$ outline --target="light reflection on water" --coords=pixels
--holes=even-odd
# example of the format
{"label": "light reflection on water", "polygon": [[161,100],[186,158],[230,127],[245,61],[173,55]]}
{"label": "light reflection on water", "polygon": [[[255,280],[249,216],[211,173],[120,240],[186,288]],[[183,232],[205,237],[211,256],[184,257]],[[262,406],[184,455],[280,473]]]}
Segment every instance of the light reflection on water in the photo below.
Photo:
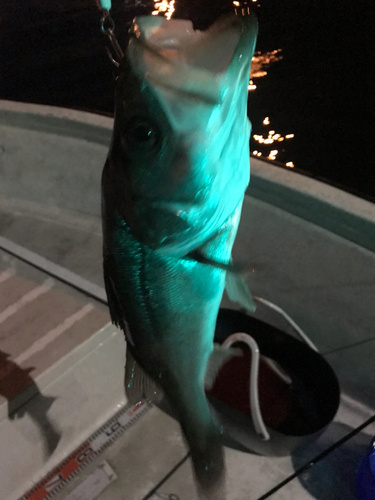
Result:
{"label": "light reflection on water", "polygon": [[[265,77],[270,66],[283,59],[282,49],[275,49],[275,50],[264,52],[255,52],[252,62],[248,91],[252,92],[256,90],[257,86],[254,80]],[[289,141],[294,138],[294,134],[290,133],[284,136],[278,133],[274,130],[270,130],[267,137],[257,134],[253,134],[252,138],[258,143],[258,149],[252,152],[253,156],[261,157],[262,156],[270,160],[276,160],[279,153],[279,149],[271,149],[271,145],[276,142]],[[173,16],[175,0],[154,0],[154,10],[151,15],[163,15],[169,20]],[[294,168],[294,162],[289,160],[283,164],[290,168]],[[263,125],[270,125],[270,118],[266,116],[263,121]],[[240,7],[241,3],[237,0],[233,0],[234,7]],[[282,148],[281,152],[285,153],[285,148]],[[250,0],[255,3],[258,0]]]}
{"label": "light reflection on water", "polygon": [[[261,78],[267,76],[267,71],[271,65],[283,59],[283,57],[281,49],[274,49],[276,50],[265,52],[255,52],[252,62],[249,86],[248,87],[249,92],[255,90],[258,86],[254,83],[254,79]],[[289,141],[294,138],[294,134],[290,133],[285,135],[278,133],[274,130],[269,130],[267,135],[253,134],[252,138],[258,143],[257,149],[252,151],[253,156],[261,157],[262,156],[273,161],[277,159],[277,155],[280,153],[280,149],[271,149],[271,145],[277,142]],[[265,117],[262,124],[266,126],[270,125],[270,117]],[[294,163],[290,160],[283,164],[290,168],[294,168]],[[281,152],[285,153],[285,147],[282,147]]]}
{"label": "light reflection on water", "polygon": [[[280,150],[278,149],[271,149],[271,145],[278,142],[282,143],[285,141],[289,142],[294,138],[294,134],[287,134],[284,136],[274,130],[269,130],[267,135],[253,134],[252,138],[259,144],[258,149],[252,151],[253,156],[261,157],[262,156],[272,161],[276,160]],[[294,168],[294,164],[291,160],[284,163],[288,168]],[[264,125],[270,125],[270,117],[265,117],[262,123]],[[285,153],[285,146],[281,151]]]}
{"label": "light reflection on water", "polygon": [[263,77],[267,75],[267,69],[273,64],[283,59],[283,57],[281,53],[281,49],[277,49],[275,50],[261,53],[256,51],[252,59],[251,74],[251,79]]}
{"label": "light reflection on water", "polygon": [[175,0],[154,0],[154,6],[155,10],[152,13],[152,15],[157,15],[161,14],[165,16],[168,20],[172,18],[171,17],[175,9],[174,4],[175,4]]}
{"label": "light reflection on water", "polygon": [[276,50],[260,53],[262,52],[256,52],[252,60],[250,79],[248,89],[250,91],[256,90],[257,86],[253,80],[256,78],[260,78],[267,75],[267,69],[274,63],[281,60],[283,57],[281,54],[281,49],[276,49]]}

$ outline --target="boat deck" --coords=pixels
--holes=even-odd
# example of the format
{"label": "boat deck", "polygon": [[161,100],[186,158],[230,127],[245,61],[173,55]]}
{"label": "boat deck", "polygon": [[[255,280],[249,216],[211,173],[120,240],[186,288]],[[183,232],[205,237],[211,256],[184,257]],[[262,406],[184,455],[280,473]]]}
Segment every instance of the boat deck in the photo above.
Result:
{"label": "boat deck", "polygon": [[[88,442],[95,442],[96,449],[84,469],[78,469],[62,488],[64,481],[49,477],[50,498],[62,499],[141,500],[151,499],[190,500],[197,499],[186,449],[177,422],[156,407],[142,408],[137,414],[123,413],[126,403],[123,393],[124,342],[122,333],[109,324],[109,315],[104,305],[67,283],[74,276],[98,290],[102,288],[99,186],[101,169],[105,158],[111,123],[89,115],[56,110],[26,109],[11,103],[3,103],[0,112],[1,174],[4,181],[0,186],[0,401],[0,441],[1,449],[0,488],[6,500],[47,498],[45,483],[27,496],[22,496],[62,463],[73,472],[71,454]],[[228,473],[227,500],[259,500],[268,498],[267,492],[331,447],[336,449],[269,497],[280,499],[354,500],[356,471],[375,431],[375,424],[371,423],[340,445],[340,441],[375,414],[375,365],[374,304],[375,300],[374,207],[368,203],[317,182],[254,160],[251,187],[245,200],[243,215],[235,248],[235,259],[254,264],[248,280],[253,293],[282,307],[308,335],[336,372],[342,389],[340,408],[333,422],[315,442],[286,457],[263,457],[232,445],[225,448]],[[255,315],[289,332],[291,328],[275,313],[260,305]],[[44,270],[34,268],[39,256],[43,257]],[[116,439],[101,442],[113,433]],[[223,306],[230,304],[224,296]]]}
{"label": "boat deck", "polygon": [[[76,347],[87,340],[93,333],[99,330],[109,322],[109,316],[105,308],[77,292],[72,288],[61,283],[47,274],[37,270],[5,252],[0,250],[0,300],[1,350],[3,358],[9,358],[19,368],[19,372],[30,372],[26,378],[36,378],[63,357],[67,355]],[[9,375],[14,383],[15,373],[11,372]],[[16,394],[8,393],[11,399]]]}

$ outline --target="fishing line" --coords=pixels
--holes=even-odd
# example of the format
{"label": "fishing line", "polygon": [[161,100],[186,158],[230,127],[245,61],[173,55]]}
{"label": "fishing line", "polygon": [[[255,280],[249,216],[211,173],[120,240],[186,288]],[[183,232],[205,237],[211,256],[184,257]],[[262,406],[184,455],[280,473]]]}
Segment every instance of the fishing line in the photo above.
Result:
{"label": "fishing line", "polygon": [[148,494],[141,499],[142,500],[148,500],[157,493],[157,491],[174,473],[187,461],[191,454],[192,453],[188,452],[183,459],[180,460],[164,477]]}
{"label": "fishing line", "polygon": [[265,494],[258,498],[257,500],[264,500],[268,498],[287,484],[311,468],[319,462],[336,449],[356,435],[365,428],[375,421],[375,415],[369,418],[369,419],[359,426],[353,430],[348,434],[332,445],[301,467],[296,471]]}

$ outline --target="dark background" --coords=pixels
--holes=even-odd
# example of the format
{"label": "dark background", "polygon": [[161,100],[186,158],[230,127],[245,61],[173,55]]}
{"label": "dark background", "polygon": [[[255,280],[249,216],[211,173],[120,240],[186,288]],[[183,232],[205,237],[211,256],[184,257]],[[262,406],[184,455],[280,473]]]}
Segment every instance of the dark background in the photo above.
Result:
{"label": "dark background", "polygon": [[[287,150],[277,158],[285,161],[292,160],[297,169],[375,201],[375,62],[375,9],[373,0],[259,0],[247,3],[257,14],[260,27],[257,50],[262,52],[282,48],[283,59],[269,67],[267,77],[256,79],[257,89],[249,94],[249,116],[253,124],[253,133],[264,134],[267,130],[262,124],[263,117],[270,116],[273,129],[282,134],[294,133],[295,137],[285,146]],[[100,31],[100,13],[95,0],[0,0],[0,98],[96,111],[108,114],[113,114],[113,68],[105,52],[106,38]],[[234,10],[230,0],[176,0],[177,17],[190,17],[197,28],[205,28],[221,13]],[[113,0],[112,15],[116,23],[116,32],[121,44],[125,47],[127,30],[134,16],[151,13],[154,3],[150,0]],[[252,149],[257,148],[258,144],[252,141]]]}

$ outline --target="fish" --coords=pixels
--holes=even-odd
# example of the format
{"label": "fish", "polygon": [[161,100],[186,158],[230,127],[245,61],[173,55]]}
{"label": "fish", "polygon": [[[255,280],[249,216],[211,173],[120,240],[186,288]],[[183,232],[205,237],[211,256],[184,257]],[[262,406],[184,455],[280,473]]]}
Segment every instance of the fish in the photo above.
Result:
{"label": "fish", "polygon": [[258,28],[256,17],[251,15],[244,18],[231,15],[219,19],[205,31],[194,30],[191,21],[144,15],[135,19],[129,31],[129,42],[119,65],[115,88],[115,114],[112,138],[102,178],[103,268],[111,320],[124,331],[126,340],[125,390],[129,401],[134,404],[144,398],[152,402],[164,397],[169,403],[178,421],[190,451],[199,499],[220,500],[225,498],[225,463],[222,442],[223,428],[210,407],[205,391],[225,361],[237,354],[234,349],[228,350],[214,344],[215,325],[225,286],[229,296],[253,309],[250,292],[232,260],[231,254],[239,223],[244,195],[250,178],[249,141],[251,126],[247,116],[247,96],[251,60],[254,52]]}

